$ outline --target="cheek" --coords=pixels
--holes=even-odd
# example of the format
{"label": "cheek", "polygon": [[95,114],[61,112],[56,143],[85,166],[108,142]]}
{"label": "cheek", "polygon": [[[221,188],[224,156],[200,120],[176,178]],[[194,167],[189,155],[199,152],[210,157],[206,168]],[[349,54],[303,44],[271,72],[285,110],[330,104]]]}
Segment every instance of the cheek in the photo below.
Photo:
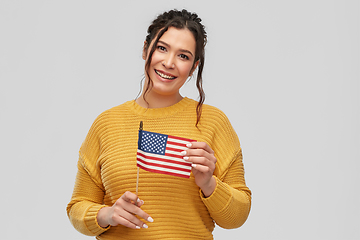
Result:
{"label": "cheek", "polygon": [[190,64],[186,63],[188,64],[183,64],[179,70],[180,70],[182,75],[188,77],[190,75],[192,68],[193,64]]}
{"label": "cheek", "polygon": [[151,60],[152,64],[153,62],[157,62],[159,59],[159,55],[155,50],[152,56]]}

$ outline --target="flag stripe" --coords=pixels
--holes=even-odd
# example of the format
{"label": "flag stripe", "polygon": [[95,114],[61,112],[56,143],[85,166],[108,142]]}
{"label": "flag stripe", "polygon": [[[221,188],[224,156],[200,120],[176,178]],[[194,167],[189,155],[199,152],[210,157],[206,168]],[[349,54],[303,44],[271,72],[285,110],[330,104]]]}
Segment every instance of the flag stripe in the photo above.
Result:
{"label": "flag stripe", "polygon": [[[182,156],[181,155],[176,153],[174,155],[174,153],[170,151],[166,151],[165,154],[165,156],[173,157],[174,158],[183,159]],[[181,157],[179,157],[180,155]]]}
{"label": "flag stripe", "polygon": [[169,138],[167,143],[170,145],[173,145],[173,147],[183,147],[181,148],[186,147],[186,144],[190,142],[182,143],[169,141]]}
{"label": "flag stripe", "polygon": [[189,175],[178,173],[168,171],[164,171],[156,169],[149,168],[142,166],[138,163],[137,166],[147,171],[157,173],[165,174],[179,177],[187,178],[191,177]]}
{"label": "flag stripe", "polygon": [[[138,157],[143,160],[150,159],[148,160],[153,160],[161,162],[164,162],[164,164],[168,163],[170,164],[174,164],[179,166],[184,166],[188,169],[192,169],[190,168],[191,164],[190,163],[183,161],[185,160],[180,161],[176,159],[177,160],[172,160],[168,158],[161,158],[154,156],[149,155],[146,153],[144,153],[138,152]],[[141,151],[140,149],[139,151]]]}
{"label": "flag stripe", "polygon": [[141,163],[149,167],[158,167],[165,170],[170,170],[168,171],[174,170],[185,173],[189,173],[192,171],[189,169],[180,168],[184,166],[178,167],[173,166],[169,165],[166,165],[166,163],[162,162],[159,163],[155,160],[144,159],[138,158],[138,163]]}
{"label": "flag stripe", "polygon": [[138,150],[138,154],[143,154],[143,155],[152,157],[160,159],[167,159],[172,160],[178,162],[186,163],[184,159],[177,157],[179,156],[171,157],[172,156],[159,155],[145,152],[139,149]]}
{"label": "flag stripe", "polygon": [[180,152],[186,150],[187,148],[188,147],[181,146],[177,146],[169,144],[167,144],[167,148],[165,149],[169,149]]}
{"label": "flag stripe", "polygon": [[166,150],[166,152],[170,152],[170,151],[174,153],[175,154],[181,154],[179,153],[183,151],[186,150],[186,148],[182,149],[170,148],[172,147],[167,147]]}
{"label": "flag stripe", "polygon": [[168,138],[173,139],[175,141],[180,141],[188,143],[188,142],[192,142],[195,140],[180,137],[174,136],[172,136],[168,135]]}

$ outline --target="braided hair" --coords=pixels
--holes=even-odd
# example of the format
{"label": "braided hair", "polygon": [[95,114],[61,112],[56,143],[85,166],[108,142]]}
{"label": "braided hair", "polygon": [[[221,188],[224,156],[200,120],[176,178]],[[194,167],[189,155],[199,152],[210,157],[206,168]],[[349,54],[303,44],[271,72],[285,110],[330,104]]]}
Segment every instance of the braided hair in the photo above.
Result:
{"label": "braided hair", "polygon": [[144,51],[147,52],[151,42],[155,39],[154,43],[151,48],[145,64],[145,68],[148,79],[148,83],[143,95],[145,102],[145,95],[150,89],[152,85],[152,81],[148,73],[148,70],[150,66],[152,56],[156,48],[158,41],[169,28],[170,27],[174,27],[178,29],[188,29],[193,35],[196,41],[195,56],[193,67],[194,68],[197,61],[199,61],[197,73],[196,85],[199,93],[199,99],[196,110],[197,116],[196,127],[200,120],[201,116],[202,106],[204,102],[205,98],[205,94],[202,85],[202,74],[204,66],[205,51],[205,47],[207,40],[207,35],[204,27],[201,22],[201,20],[196,13],[191,13],[184,9],[181,11],[176,10],[172,10],[163,13],[156,18],[148,28],[147,32],[148,34],[145,39],[146,43],[144,47]]}

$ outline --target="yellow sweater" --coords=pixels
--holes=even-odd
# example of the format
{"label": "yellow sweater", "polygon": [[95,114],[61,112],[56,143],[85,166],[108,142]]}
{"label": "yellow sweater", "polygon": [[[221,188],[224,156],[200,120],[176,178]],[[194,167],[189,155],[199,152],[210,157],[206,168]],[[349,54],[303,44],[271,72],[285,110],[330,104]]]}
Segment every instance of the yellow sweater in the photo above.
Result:
{"label": "yellow sweater", "polygon": [[[80,149],[77,175],[73,195],[67,207],[67,213],[72,224],[81,233],[103,239],[157,240],[162,239],[213,239],[212,232],[216,224],[224,228],[236,228],[241,226],[246,220],[250,210],[251,200],[251,193],[245,184],[241,150],[239,140],[228,119],[221,111],[214,107],[204,104],[199,129],[195,127],[196,119],[196,107],[197,101],[185,98],[176,104],[167,108],[147,109],[140,106],[134,101],[130,101],[106,111],[97,117]],[[212,195],[205,199],[195,182],[192,173],[189,179],[150,172],[140,169],[139,196],[145,203],[141,208],[154,219],[154,223],[146,223],[150,227],[146,229],[132,229],[121,226],[102,228],[97,224],[96,217],[98,210],[105,206],[111,206],[127,190],[135,193],[137,172],[136,159],[139,123],[141,120],[144,124],[144,130],[170,135],[193,139],[201,142],[205,142],[214,150],[217,161],[214,175],[217,182],[216,188]]]}

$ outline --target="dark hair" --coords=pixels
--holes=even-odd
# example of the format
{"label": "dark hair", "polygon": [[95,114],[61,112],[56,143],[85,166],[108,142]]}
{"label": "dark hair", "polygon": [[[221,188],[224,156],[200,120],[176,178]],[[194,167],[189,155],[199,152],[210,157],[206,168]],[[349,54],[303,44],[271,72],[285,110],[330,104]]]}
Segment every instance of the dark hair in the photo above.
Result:
{"label": "dark hair", "polygon": [[200,120],[201,116],[202,106],[204,102],[205,98],[205,94],[202,85],[202,74],[204,66],[205,51],[205,47],[207,40],[207,35],[204,27],[201,22],[201,20],[196,13],[191,13],[184,9],[181,11],[175,10],[171,10],[160,15],[156,18],[148,28],[147,32],[148,34],[146,37],[146,44],[144,47],[144,51],[147,52],[150,45],[154,38],[156,37],[148,56],[146,61],[145,66],[146,73],[148,77],[148,81],[147,86],[144,92],[143,97],[145,101],[145,94],[149,91],[152,84],[152,81],[147,71],[150,66],[152,56],[156,48],[158,42],[162,35],[167,31],[169,27],[174,27],[178,29],[187,29],[191,31],[196,41],[195,56],[193,67],[194,68],[197,61],[199,61],[197,73],[196,85],[199,93],[199,99],[196,110],[197,116],[196,127]]}

